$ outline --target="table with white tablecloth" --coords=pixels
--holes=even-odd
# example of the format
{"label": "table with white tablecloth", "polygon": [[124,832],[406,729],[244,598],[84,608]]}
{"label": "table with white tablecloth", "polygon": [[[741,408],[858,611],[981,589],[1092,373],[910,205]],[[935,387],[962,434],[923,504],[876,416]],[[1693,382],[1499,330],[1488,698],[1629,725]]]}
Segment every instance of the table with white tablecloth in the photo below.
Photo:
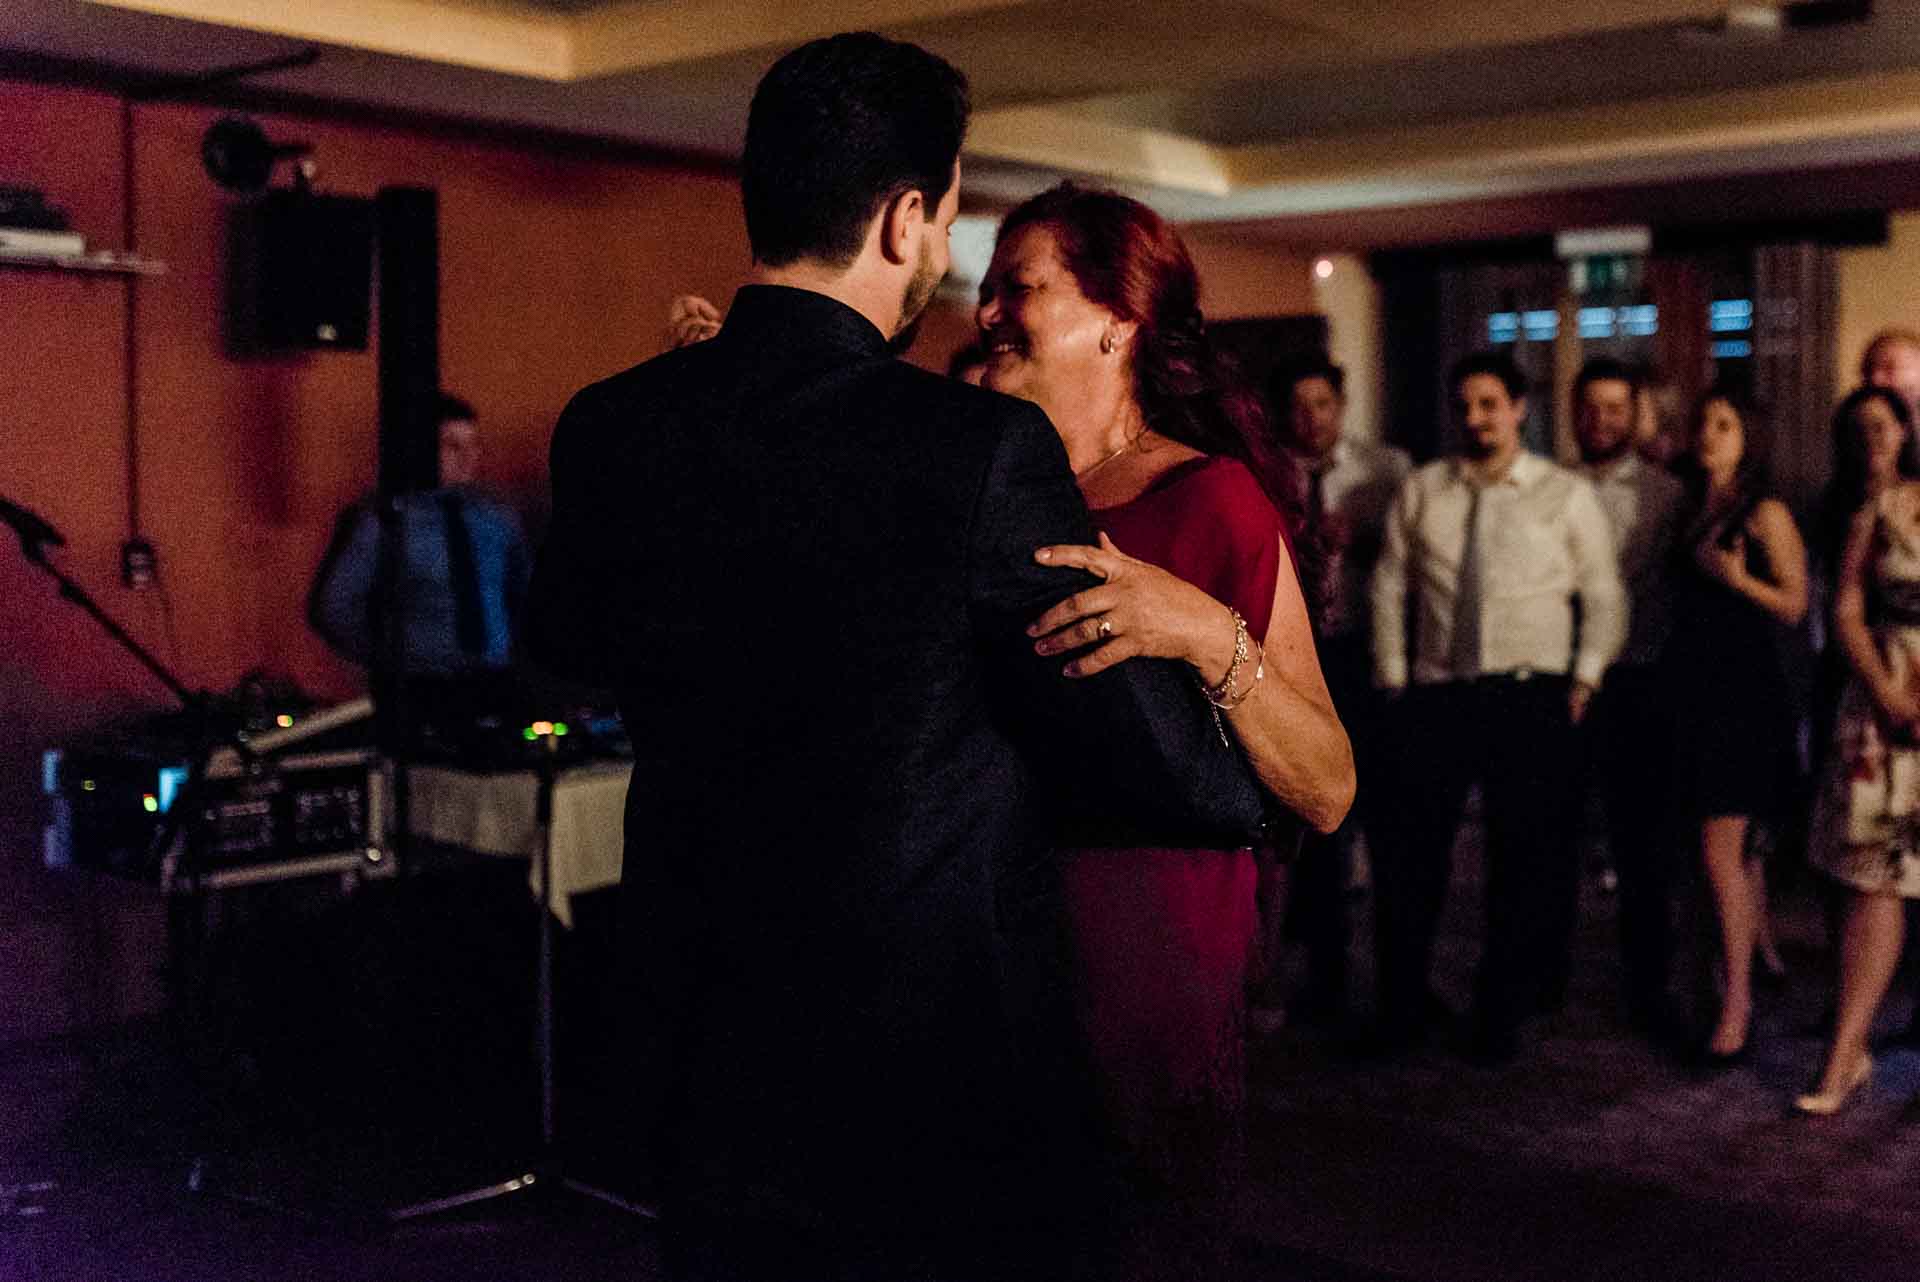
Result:
{"label": "table with white tablecloth", "polygon": [[[538,811],[539,774],[533,770],[481,772],[440,765],[415,765],[409,772],[409,827],[413,834],[439,844],[488,855],[529,858],[529,881],[536,899],[541,894]],[[610,760],[563,767],[555,775],[550,843],[554,877],[553,912],[563,926],[572,926],[571,897],[617,884],[621,874],[625,798],[632,770],[631,762]]]}

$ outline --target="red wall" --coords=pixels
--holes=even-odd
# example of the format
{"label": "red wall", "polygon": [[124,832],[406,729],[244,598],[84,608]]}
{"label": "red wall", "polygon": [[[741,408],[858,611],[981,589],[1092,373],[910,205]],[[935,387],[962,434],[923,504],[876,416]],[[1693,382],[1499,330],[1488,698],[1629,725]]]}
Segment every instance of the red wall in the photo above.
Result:
{"label": "red wall", "polygon": [[[250,361],[228,357],[223,319],[227,215],[238,200],[203,175],[197,148],[215,108],[144,104],[131,112],[134,249],[167,264],[167,274],[139,282],[0,267],[0,493],[41,512],[69,539],[62,564],[193,686],[225,691],[248,669],[266,667],[329,699],[358,691],[358,672],[330,655],[303,622],[304,595],[337,511],[373,483],[376,435],[376,349]],[[658,351],[668,299],[686,289],[728,299],[748,262],[732,176],[717,167],[656,163],[348,122],[261,115],[270,138],[311,143],[323,191],[368,196],[384,184],[423,184],[440,192],[442,383],[476,405],[483,423],[486,480],[539,516],[547,433],[570,392]],[[111,716],[166,704],[166,696],[7,548],[0,555],[0,714],[7,729],[0,767],[0,1041],[111,1019],[153,1005],[161,936],[153,892],[90,877],[50,874],[39,866],[37,760],[42,747]],[[118,98],[89,90],[0,81],[0,181],[40,186],[96,248],[123,244],[122,117]],[[164,593],[135,593],[118,585],[119,546],[129,536],[126,316],[134,306],[139,524],[158,550]]]}

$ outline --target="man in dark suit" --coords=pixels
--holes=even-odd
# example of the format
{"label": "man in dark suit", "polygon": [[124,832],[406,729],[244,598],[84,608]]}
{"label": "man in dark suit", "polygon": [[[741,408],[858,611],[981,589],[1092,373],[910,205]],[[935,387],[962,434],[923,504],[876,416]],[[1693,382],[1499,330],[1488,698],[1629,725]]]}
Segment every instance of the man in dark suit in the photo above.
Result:
{"label": "man in dark suit", "polygon": [[923,50],[865,34],[820,40],[782,57],[755,92],[741,176],[754,268],[718,335],[584,389],[565,410],[552,443],[554,518],[534,583],[527,640],[534,656],[564,674],[616,690],[638,757],[629,798],[622,931],[634,960],[625,1015],[644,1042],[633,1083],[680,1270],[702,1276],[1058,1276],[1062,1229],[1088,1193],[1086,1080],[1075,1070],[1062,965],[1060,900],[1045,827],[1070,815],[1079,835],[1177,846],[1244,844],[1260,827],[1259,796],[1183,670],[1144,659],[1080,681],[1036,654],[1024,627],[1091,578],[1036,563],[1040,546],[1095,538],[1052,426],[1035,407],[902,364],[890,352],[945,274],[968,102],[961,74]]}

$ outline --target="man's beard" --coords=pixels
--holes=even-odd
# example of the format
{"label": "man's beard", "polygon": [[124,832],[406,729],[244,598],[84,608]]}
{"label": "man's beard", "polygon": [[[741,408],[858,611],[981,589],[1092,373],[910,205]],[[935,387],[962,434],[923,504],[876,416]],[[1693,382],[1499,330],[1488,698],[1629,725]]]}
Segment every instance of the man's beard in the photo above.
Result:
{"label": "man's beard", "polygon": [[[1580,443],[1583,461],[1595,464],[1609,463],[1627,455],[1633,444],[1632,433],[1629,428],[1608,439],[1598,449],[1589,449],[1585,442]],[[1580,434],[1576,432],[1576,441]]]}
{"label": "man's beard", "polygon": [[900,318],[889,344],[891,351],[896,355],[903,355],[911,348],[916,337],[926,308],[932,299],[945,274],[933,271],[929,244],[923,241],[919,262],[905,289],[901,306]]}

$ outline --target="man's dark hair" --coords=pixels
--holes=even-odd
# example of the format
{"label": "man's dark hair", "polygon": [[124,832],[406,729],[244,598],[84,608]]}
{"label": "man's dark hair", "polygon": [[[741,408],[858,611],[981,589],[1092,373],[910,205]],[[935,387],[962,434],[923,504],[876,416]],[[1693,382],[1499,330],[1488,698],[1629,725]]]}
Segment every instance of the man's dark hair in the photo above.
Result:
{"label": "man's dark hair", "polygon": [[950,186],[970,111],[966,79],[957,69],[920,47],[861,31],[813,41],[784,55],[761,80],[751,104],[742,165],[742,195],[748,234],[755,262],[778,267],[808,258],[843,267],[858,254],[870,222],[883,205],[906,191],[919,190],[927,199],[929,220]]}
{"label": "man's dark hair", "polygon": [[1448,388],[1451,394],[1457,395],[1464,381],[1476,375],[1491,375],[1502,383],[1510,399],[1517,400],[1527,395],[1528,381],[1510,355],[1500,351],[1478,351],[1463,357],[1454,364],[1449,375]]}
{"label": "man's dark hair", "polygon": [[1322,353],[1310,357],[1283,363],[1276,367],[1268,383],[1268,401],[1274,413],[1283,413],[1290,402],[1295,388],[1301,382],[1314,378],[1324,379],[1337,397],[1345,398],[1345,370]]}
{"label": "man's dark hair", "polygon": [[1585,362],[1577,375],[1573,385],[1572,397],[1576,407],[1590,384],[1603,381],[1620,381],[1627,384],[1632,395],[1637,396],[1642,386],[1642,376],[1634,367],[1613,357],[1599,356]]}
{"label": "man's dark hair", "polygon": [[460,398],[449,394],[442,393],[438,401],[436,425],[457,421],[478,422],[478,416],[471,404]]}

